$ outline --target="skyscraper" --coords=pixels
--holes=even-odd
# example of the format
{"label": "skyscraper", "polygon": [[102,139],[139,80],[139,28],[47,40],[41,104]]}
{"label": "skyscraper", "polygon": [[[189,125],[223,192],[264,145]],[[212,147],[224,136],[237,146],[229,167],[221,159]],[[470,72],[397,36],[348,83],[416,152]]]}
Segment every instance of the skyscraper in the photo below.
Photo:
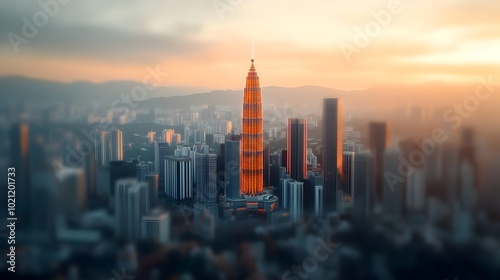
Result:
{"label": "skyscraper", "polygon": [[[403,178],[399,172],[400,166],[402,163],[401,159],[403,154],[401,150],[396,147],[393,147],[385,152],[383,160],[384,165],[383,168],[383,174],[384,178],[383,183],[383,197],[382,212],[388,217],[399,219],[403,216],[405,204],[405,195],[407,186],[407,182],[406,178]],[[407,173],[403,175],[409,175]]]}
{"label": "skyscraper", "polygon": [[240,149],[240,140],[227,140],[225,143],[225,151],[224,155],[225,167],[225,173],[228,178],[225,179],[227,183],[226,188],[226,197],[237,198],[240,196]]}
{"label": "skyscraper", "polygon": [[111,160],[117,161],[118,160],[123,160],[123,146],[122,131],[117,129],[114,129],[111,133],[111,150],[110,157],[111,155]]}
{"label": "skyscraper", "polygon": [[287,150],[288,154],[287,161],[287,171],[290,175],[291,178],[300,181],[307,177],[307,119],[302,119],[292,118],[288,119],[287,140]]}
{"label": "skyscraper", "polygon": [[141,233],[142,217],[149,212],[149,205],[148,196],[147,183],[143,182],[140,183],[136,181],[132,187],[128,188],[127,199],[127,204],[126,208],[127,212],[128,226],[127,237],[128,235],[129,240],[137,240],[141,238]]}
{"label": "skyscraper", "polygon": [[158,203],[158,174],[149,174],[145,176],[145,180],[148,184],[148,190],[149,200],[151,208],[153,208],[157,207]]}
{"label": "skyscraper", "polygon": [[354,199],[353,205],[354,209],[354,217],[361,219],[365,219],[369,217],[370,211],[370,206],[372,203],[371,199],[373,190],[370,188],[373,188],[375,178],[373,170],[373,158],[370,152],[364,152],[357,153],[354,159],[354,173],[356,174],[356,178],[354,181],[352,193],[353,193]]}
{"label": "skyscraper", "polygon": [[115,187],[116,182],[120,179],[129,178],[136,178],[137,174],[136,175],[137,169],[136,170],[137,160],[129,162],[121,160],[119,161],[110,161],[109,164],[110,191],[110,195],[115,195]]}
{"label": "skyscraper", "polygon": [[217,217],[217,155],[213,154],[208,154],[196,153],[196,158],[195,162],[196,168],[196,175],[195,184],[196,188],[195,203],[195,209],[199,210],[198,213],[202,213],[205,210],[209,213],[215,217]]}
{"label": "skyscraper", "polygon": [[169,153],[169,144],[165,142],[155,142],[155,170],[159,175],[158,183],[159,185],[159,191],[162,192],[164,191],[165,180],[165,157],[170,154]]}
{"label": "skyscraper", "polygon": [[[10,134],[10,163],[13,168],[15,168],[15,176],[16,189],[18,197],[22,197],[17,204],[17,212],[19,216],[28,220],[30,217],[31,201],[30,203],[31,193],[29,155],[29,128],[28,124],[20,123],[22,124],[15,124],[11,127]],[[1,210],[5,209],[5,214],[7,211],[7,203],[6,205],[7,197],[3,201]],[[1,196],[1,199],[5,197]],[[4,204],[6,208],[3,208]]]}
{"label": "skyscraper", "polygon": [[174,140],[175,132],[174,130],[170,129],[166,130],[164,130],[164,139],[166,143],[171,144],[175,142]]}
{"label": "skyscraper", "polygon": [[322,185],[317,185],[315,186],[314,187],[314,214],[317,216],[322,216],[323,214],[323,204],[324,200],[323,196],[324,196],[323,190],[324,190]]}
{"label": "skyscraper", "polygon": [[355,152],[345,151],[343,153],[343,188],[344,186],[343,191],[344,195],[348,195],[353,196],[353,191],[355,179]]}
{"label": "skyscraper", "polygon": [[109,132],[106,130],[100,130],[95,134],[94,143],[95,159],[97,163],[98,167],[107,166],[110,160],[110,152],[109,143],[110,139],[109,136]]}
{"label": "skyscraper", "polygon": [[292,222],[297,222],[302,218],[303,214],[303,191],[304,183],[291,179],[284,179],[282,186],[282,191],[281,193],[283,197],[281,198],[282,202],[282,208],[287,209],[290,214],[290,218]]}
{"label": "skyscraper", "polygon": [[147,135],[148,140],[148,144],[151,144],[155,142],[156,140],[156,133],[155,131],[151,131],[149,132],[148,133],[148,137]]}
{"label": "skyscraper", "polygon": [[116,232],[118,236],[128,238],[128,240],[135,240],[140,237],[141,231],[141,219],[143,215],[147,214],[148,199],[147,194],[147,183],[144,182],[140,183],[135,179],[121,179],[116,182],[115,210],[116,228]]}
{"label": "skyscraper", "polygon": [[262,114],[261,91],[259,83],[259,78],[254,66],[254,60],[252,59],[250,68],[246,80],[246,86],[244,90],[243,115],[242,123],[243,127],[241,146],[240,181],[241,192],[250,195],[256,195],[261,193],[263,189],[263,131]]}
{"label": "skyscraper", "polygon": [[136,172],[137,180],[140,181],[145,181],[146,176],[149,172],[149,166],[144,162],[139,162],[136,166]]}
{"label": "skyscraper", "polygon": [[164,159],[164,163],[165,169],[162,171],[164,180],[164,184],[159,186],[168,197],[172,198],[176,200],[184,200],[189,199],[193,197],[193,179],[192,175],[193,171],[193,164],[191,158],[182,156],[169,156]]}
{"label": "skyscraper", "polygon": [[373,122],[369,124],[369,147],[374,157],[375,188],[374,194],[375,204],[382,204],[384,195],[384,157],[386,148],[388,145],[388,135],[389,133],[387,124],[383,122]]}
{"label": "skyscraper", "polygon": [[342,136],[343,128],[343,122],[342,107],[340,101],[336,98],[325,98],[323,101],[323,116],[322,139],[322,169],[324,180],[324,206],[326,211],[337,211],[338,192],[341,188],[340,184],[343,171],[343,140]]}

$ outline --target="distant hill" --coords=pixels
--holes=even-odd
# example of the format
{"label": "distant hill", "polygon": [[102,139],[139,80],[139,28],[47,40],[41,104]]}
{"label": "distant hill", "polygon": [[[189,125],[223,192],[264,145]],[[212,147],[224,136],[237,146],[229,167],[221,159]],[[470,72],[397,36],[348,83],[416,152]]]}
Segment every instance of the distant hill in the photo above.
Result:
{"label": "distant hill", "polygon": [[[451,85],[435,83],[406,86],[383,86],[362,90],[348,91],[316,86],[305,86],[293,88],[273,86],[263,87],[262,92],[263,103],[281,106],[287,105],[292,107],[301,108],[305,105],[321,105],[322,98],[335,97],[341,98],[347,110],[360,110],[375,113],[391,108],[417,105],[435,108],[450,108],[456,103],[462,103],[466,96],[474,94],[474,86]],[[64,83],[14,76],[0,77],[0,92],[1,104],[16,104],[39,105],[56,103],[86,105],[93,104],[105,106],[111,106],[112,102],[124,95],[130,95],[131,90],[140,83],[132,81],[113,81],[102,83],[78,82]],[[234,106],[242,106],[243,90],[219,90],[197,94],[197,89],[188,88],[159,87],[148,92],[147,99],[139,103],[141,108],[172,108],[187,109],[192,105],[212,104]],[[481,105],[481,113],[487,112],[494,113],[499,104],[497,96]]]}
{"label": "distant hill", "polygon": [[[93,104],[110,104],[115,100],[120,98],[124,94],[130,95],[132,89],[141,83],[133,81],[113,81],[102,83],[93,83],[85,81],[81,81],[69,83],[65,83],[15,76],[4,76],[0,78],[0,96],[2,99],[2,104],[17,103],[22,102],[26,104],[49,104],[54,103]],[[158,87],[153,90],[148,91],[148,98],[175,96],[180,96],[190,94],[197,89],[168,87]]]}

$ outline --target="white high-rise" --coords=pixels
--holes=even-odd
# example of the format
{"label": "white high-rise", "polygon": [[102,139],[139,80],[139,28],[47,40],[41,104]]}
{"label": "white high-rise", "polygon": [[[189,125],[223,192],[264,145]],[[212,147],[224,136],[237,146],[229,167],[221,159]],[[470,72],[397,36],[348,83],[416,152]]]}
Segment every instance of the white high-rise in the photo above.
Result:
{"label": "white high-rise", "polygon": [[193,165],[191,158],[182,156],[169,156],[165,158],[165,170],[161,170],[164,174],[165,179],[164,186],[159,186],[164,189],[164,191],[167,196],[176,200],[182,200],[189,199],[193,197]]}

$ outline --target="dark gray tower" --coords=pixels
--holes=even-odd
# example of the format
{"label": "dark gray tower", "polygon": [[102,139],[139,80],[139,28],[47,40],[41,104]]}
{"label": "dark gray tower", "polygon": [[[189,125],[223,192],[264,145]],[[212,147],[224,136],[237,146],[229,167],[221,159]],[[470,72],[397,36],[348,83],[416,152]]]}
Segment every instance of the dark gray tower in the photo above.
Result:
{"label": "dark gray tower", "polygon": [[301,119],[294,118],[288,119],[287,142],[287,171],[290,175],[291,178],[300,181],[307,177],[307,119]]}
{"label": "dark gray tower", "polygon": [[343,173],[343,140],[342,136],[343,130],[343,121],[342,108],[340,102],[337,98],[325,98],[323,101],[323,119],[322,148],[322,169],[324,180],[324,207],[327,212],[337,211],[338,190],[341,190],[340,182],[342,181],[341,177]]}

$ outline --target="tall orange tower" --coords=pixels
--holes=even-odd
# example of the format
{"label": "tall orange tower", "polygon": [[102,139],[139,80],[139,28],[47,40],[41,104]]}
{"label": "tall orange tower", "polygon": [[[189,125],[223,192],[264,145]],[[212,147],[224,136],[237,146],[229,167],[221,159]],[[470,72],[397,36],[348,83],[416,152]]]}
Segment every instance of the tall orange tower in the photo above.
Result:
{"label": "tall orange tower", "polygon": [[263,130],[262,113],[261,90],[259,83],[259,78],[254,66],[254,59],[252,58],[250,68],[246,80],[246,86],[244,90],[243,115],[242,124],[242,133],[240,157],[240,186],[242,194],[251,195],[257,195],[262,193],[263,189]]}

